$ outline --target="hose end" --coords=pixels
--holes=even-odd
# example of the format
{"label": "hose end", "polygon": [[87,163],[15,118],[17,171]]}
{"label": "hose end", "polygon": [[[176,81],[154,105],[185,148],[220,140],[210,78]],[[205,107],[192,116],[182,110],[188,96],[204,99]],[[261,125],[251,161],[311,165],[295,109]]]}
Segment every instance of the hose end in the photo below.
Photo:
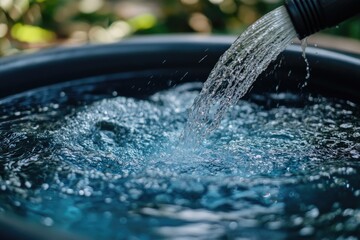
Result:
{"label": "hose end", "polygon": [[317,1],[305,0],[285,0],[285,6],[289,14],[294,27],[298,35],[299,39],[302,39],[310,35],[319,31],[324,27],[321,21],[320,10],[318,9],[321,7],[317,5]]}
{"label": "hose end", "polygon": [[360,13],[360,0],[285,0],[285,6],[290,16],[292,22],[297,33],[299,38],[302,39],[314,33],[326,28],[335,26],[343,21],[356,15]]}

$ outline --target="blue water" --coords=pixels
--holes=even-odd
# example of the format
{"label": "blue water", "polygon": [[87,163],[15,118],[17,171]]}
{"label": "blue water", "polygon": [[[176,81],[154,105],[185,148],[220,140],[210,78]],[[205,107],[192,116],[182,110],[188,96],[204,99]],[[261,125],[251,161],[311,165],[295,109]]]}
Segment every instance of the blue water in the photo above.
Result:
{"label": "blue water", "polygon": [[191,142],[182,142],[181,138],[189,109],[200,88],[199,83],[190,83],[146,97],[133,98],[90,95],[77,102],[73,92],[62,89],[41,90],[30,96],[20,96],[0,101],[0,211],[3,216],[14,215],[26,221],[65,231],[92,239],[159,239],[163,238],[234,239],[357,239],[360,234],[360,116],[359,105],[348,101],[325,98],[321,96],[288,93],[252,94],[249,100],[242,100],[227,113],[221,124],[202,145],[194,147]]}

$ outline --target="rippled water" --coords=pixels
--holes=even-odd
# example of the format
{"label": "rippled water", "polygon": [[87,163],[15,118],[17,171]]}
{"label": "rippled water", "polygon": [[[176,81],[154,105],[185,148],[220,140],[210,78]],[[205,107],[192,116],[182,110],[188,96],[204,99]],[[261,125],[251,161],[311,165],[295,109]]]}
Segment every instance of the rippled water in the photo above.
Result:
{"label": "rippled water", "polygon": [[289,93],[253,94],[249,100],[242,100],[227,113],[219,128],[212,133],[203,146],[195,149],[189,144],[179,142],[186,120],[187,110],[198,93],[199,84],[192,83],[139,99],[120,97],[87,96],[79,105],[72,92],[62,89],[50,89],[34,93],[30,96],[20,96],[1,101],[0,134],[0,211],[5,216],[11,213],[29,221],[96,239],[125,239],[131,237],[145,239],[175,238],[226,239],[240,238],[247,239],[357,239],[360,234],[360,106],[352,102],[307,95],[301,96]]}

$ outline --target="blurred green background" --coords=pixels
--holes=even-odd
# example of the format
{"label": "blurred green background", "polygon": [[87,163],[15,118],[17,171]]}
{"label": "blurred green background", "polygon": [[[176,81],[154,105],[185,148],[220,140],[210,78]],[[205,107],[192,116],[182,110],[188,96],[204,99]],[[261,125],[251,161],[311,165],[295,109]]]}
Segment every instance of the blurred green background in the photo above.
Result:
{"label": "blurred green background", "polygon": [[[0,0],[0,52],[1,56],[63,44],[103,43],[116,42],[133,35],[150,34],[184,33],[225,34],[240,34],[244,29],[266,13],[281,5],[283,0],[32,0]],[[358,17],[344,23],[337,27],[326,31],[327,33],[350,38],[360,39],[360,18]]]}

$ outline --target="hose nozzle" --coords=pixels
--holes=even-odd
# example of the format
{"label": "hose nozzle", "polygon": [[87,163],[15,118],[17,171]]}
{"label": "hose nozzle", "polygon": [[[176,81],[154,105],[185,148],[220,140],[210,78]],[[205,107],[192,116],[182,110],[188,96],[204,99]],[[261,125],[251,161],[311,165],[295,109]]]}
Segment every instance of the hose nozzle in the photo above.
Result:
{"label": "hose nozzle", "polygon": [[285,5],[299,38],[302,39],[325,28],[332,27],[340,23],[345,20],[354,16],[360,13],[360,0],[286,0]]}

